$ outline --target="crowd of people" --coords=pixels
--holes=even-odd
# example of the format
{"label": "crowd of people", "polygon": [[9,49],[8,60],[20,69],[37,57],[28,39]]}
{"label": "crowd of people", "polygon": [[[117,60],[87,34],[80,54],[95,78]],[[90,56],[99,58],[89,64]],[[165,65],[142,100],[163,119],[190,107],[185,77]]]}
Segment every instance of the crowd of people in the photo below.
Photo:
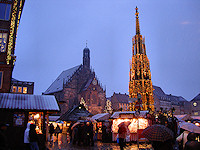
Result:
{"label": "crowd of people", "polygon": [[63,132],[62,131],[62,130],[58,124],[57,123],[56,129],[52,123],[51,123],[49,127],[50,141],[53,141],[53,133],[57,138],[58,140],[58,135]]}
{"label": "crowd of people", "polygon": [[94,146],[94,133],[93,126],[92,122],[86,121],[88,122],[81,122],[78,124],[73,126],[73,124],[69,127],[68,131],[70,135],[70,141],[73,145],[86,146]]}

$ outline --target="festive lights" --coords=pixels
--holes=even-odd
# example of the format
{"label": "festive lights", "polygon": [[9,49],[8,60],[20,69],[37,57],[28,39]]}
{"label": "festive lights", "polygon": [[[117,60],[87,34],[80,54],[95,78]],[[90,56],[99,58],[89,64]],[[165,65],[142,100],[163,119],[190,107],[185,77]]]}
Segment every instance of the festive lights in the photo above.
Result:
{"label": "festive lights", "polygon": [[137,129],[138,121],[139,119],[139,129],[144,129],[148,127],[148,120],[143,118],[135,118],[131,119],[114,119],[113,121],[112,128],[112,132],[117,133],[118,133],[118,129],[119,129],[118,125],[123,122],[131,122],[131,123],[128,127],[130,133],[137,133]]}
{"label": "festive lights", "polygon": [[[9,37],[8,45],[7,56],[7,64],[10,64],[10,60],[12,59],[12,51],[14,51],[14,47],[16,42],[17,32],[18,27],[20,18],[21,17],[22,7],[22,0],[14,0],[12,11],[11,18],[10,30]],[[13,66],[15,61],[16,61],[15,56],[13,60]]]}

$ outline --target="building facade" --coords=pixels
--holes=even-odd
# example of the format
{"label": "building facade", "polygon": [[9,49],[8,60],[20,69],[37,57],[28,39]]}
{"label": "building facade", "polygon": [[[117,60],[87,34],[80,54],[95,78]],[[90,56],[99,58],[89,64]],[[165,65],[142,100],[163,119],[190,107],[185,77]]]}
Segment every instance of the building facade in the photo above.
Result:
{"label": "building facade", "polygon": [[90,68],[90,52],[89,48],[86,47],[83,51],[83,64],[74,67],[69,69],[62,72],[58,77],[43,94],[48,95],[55,95],[56,98],[60,106],[61,110],[61,114],[65,113],[66,112],[70,109],[77,105],[82,104],[87,108],[89,112],[93,114],[102,113],[105,107],[106,97],[105,88],[104,90],[100,82],[97,78],[94,71]]}
{"label": "building facade", "polygon": [[0,92],[3,93],[9,93],[10,91],[11,86],[12,72],[14,67],[14,63],[16,60],[15,52],[15,48],[17,32],[22,11],[25,0],[0,0]]}
{"label": "building facade", "polygon": [[191,110],[192,110],[191,114],[194,116],[200,116],[200,94],[197,95],[197,96],[193,98],[190,102]]}
{"label": "building facade", "polygon": [[190,102],[185,99],[181,96],[176,96],[169,94],[165,94],[163,90],[160,87],[153,85],[154,92],[153,90],[154,101],[155,111],[160,111],[161,109],[166,112],[171,111],[174,107],[174,114],[176,115],[187,114],[191,114],[191,111]]}
{"label": "building facade", "polygon": [[117,93],[113,92],[115,93],[110,97],[108,98],[111,102],[112,103],[112,107],[113,111],[128,111],[129,109],[129,94],[128,96],[125,92],[125,94]]}
{"label": "building facade", "polygon": [[[133,37],[132,42],[133,43],[132,50],[132,58],[130,67],[130,71],[129,90],[129,97],[132,98],[138,98],[138,94],[142,95],[141,96],[141,102],[139,101],[142,105],[140,109],[143,110],[150,110],[148,109],[154,110],[154,109],[153,88],[151,78],[150,66],[148,58],[146,54],[145,40],[140,33],[139,18],[138,14],[139,15],[138,9],[136,6],[136,14],[135,12],[136,18],[136,35]],[[135,110],[136,107],[135,106],[137,105],[133,105],[135,108],[132,109]]]}
{"label": "building facade", "polygon": [[10,93],[26,94],[33,94],[34,92],[34,82],[24,81],[20,81],[13,78],[12,77],[11,85],[11,89]]}

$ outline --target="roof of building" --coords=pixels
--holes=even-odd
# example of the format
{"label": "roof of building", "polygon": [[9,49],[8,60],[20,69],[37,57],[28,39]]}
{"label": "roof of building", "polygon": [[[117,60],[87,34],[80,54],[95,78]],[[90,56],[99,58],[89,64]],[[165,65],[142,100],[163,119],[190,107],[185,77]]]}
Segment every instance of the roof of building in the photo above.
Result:
{"label": "roof of building", "polygon": [[195,97],[190,101],[200,101],[200,93]]}
{"label": "roof of building", "polygon": [[4,93],[0,93],[0,108],[3,109],[17,109],[22,110],[20,109],[31,110],[41,110],[54,111],[58,111],[60,110],[56,100],[54,96],[50,95],[38,95],[24,94],[20,94]]}
{"label": "roof of building", "polygon": [[153,87],[154,91],[153,89],[153,94],[161,100],[165,100],[169,101],[169,99],[161,88],[157,86],[153,85]]}
{"label": "roof of building", "polygon": [[129,95],[126,94],[114,93],[113,97],[115,95],[116,98],[119,103],[129,103]]}
{"label": "roof of building", "polygon": [[57,78],[44,93],[45,94],[49,94],[63,90],[63,83],[67,83],[74,74],[82,65],[77,65],[79,66],[76,66],[67,70],[63,71]]}
{"label": "roof of building", "polygon": [[61,116],[58,120],[67,121],[77,121],[80,119],[78,118],[92,116],[92,114],[87,110],[86,109],[83,105],[79,105],[77,106],[76,106],[73,108],[69,110]]}
{"label": "roof of building", "polygon": [[100,121],[104,120],[108,120],[111,115],[108,113],[100,113],[102,114],[97,114],[93,116],[92,115],[92,119],[94,119]]}
{"label": "roof of building", "polygon": [[18,84],[18,85],[22,84],[25,85],[23,84],[33,85],[34,83],[35,82],[25,81],[21,81],[14,78],[11,79],[13,85],[14,84]]}

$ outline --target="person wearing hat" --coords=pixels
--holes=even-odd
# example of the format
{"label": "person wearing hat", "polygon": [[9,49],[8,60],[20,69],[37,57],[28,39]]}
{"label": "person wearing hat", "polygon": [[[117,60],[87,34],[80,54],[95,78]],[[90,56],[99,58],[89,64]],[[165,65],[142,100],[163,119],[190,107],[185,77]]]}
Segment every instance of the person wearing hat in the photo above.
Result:
{"label": "person wearing hat", "polygon": [[5,131],[8,129],[6,128],[10,125],[3,123],[1,123],[0,126],[0,150],[9,150],[8,144],[7,137],[5,133]]}
{"label": "person wearing hat", "polygon": [[199,150],[200,148],[200,144],[196,139],[195,141],[196,137],[196,134],[194,132],[190,132],[187,137],[187,141],[188,140],[185,144],[185,149],[183,150]]}

